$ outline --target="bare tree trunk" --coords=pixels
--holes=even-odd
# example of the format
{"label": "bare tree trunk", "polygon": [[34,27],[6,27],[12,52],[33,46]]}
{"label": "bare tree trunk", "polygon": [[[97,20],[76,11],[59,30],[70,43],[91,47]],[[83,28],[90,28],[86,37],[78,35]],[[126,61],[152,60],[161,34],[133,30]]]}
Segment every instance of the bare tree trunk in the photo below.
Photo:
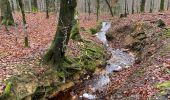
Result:
{"label": "bare tree trunk", "polygon": [[160,11],[164,11],[164,0],[161,0],[160,5]]}
{"label": "bare tree trunk", "polygon": [[100,0],[96,0],[97,5],[96,9],[97,13],[96,11],[97,18],[97,22],[99,20],[99,16],[100,4]]}
{"label": "bare tree trunk", "polygon": [[168,10],[169,10],[170,2],[170,0],[168,0],[167,9]]}
{"label": "bare tree trunk", "polygon": [[90,17],[91,11],[91,2],[92,1],[88,0],[88,13]]}
{"label": "bare tree trunk", "polygon": [[112,8],[108,0],[105,0],[106,4],[107,4],[109,9],[112,16],[113,17],[114,16]]}
{"label": "bare tree trunk", "polygon": [[153,11],[153,0],[151,0],[150,3],[150,11],[148,12],[152,13]]}
{"label": "bare tree trunk", "polygon": [[49,4],[49,0],[46,0],[46,17],[48,20],[49,16],[49,9],[48,11]]}
{"label": "bare tree trunk", "polygon": [[134,14],[134,0],[132,2],[132,14]]}
{"label": "bare tree trunk", "polygon": [[125,0],[125,11],[124,16],[127,17],[127,0]]}
{"label": "bare tree trunk", "polygon": [[86,9],[87,5],[87,0],[84,0],[85,4],[84,2],[85,6],[84,4],[85,8],[84,6],[85,13],[87,13],[87,7]]}
{"label": "bare tree trunk", "polygon": [[28,38],[28,34],[26,28],[27,30],[26,23],[25,15],[23,1],[21,0],[19,0],[19,5],[21,10],[23,23],[24,34],[25,36],[24,37],[24,41],[25,47],[28,47],[29,45]]}
{"label": "bare tree trunk", "polygon": [[140,12],[145,12],[145,4],[146,0],[141,0],[140,8]]}

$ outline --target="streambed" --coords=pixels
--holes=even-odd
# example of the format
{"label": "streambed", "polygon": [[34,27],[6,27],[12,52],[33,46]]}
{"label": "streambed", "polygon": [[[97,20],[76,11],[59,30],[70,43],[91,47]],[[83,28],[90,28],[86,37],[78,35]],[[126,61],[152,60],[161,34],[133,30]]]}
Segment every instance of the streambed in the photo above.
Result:
{"label": "streambed", "polygon": [[[106,50],[111,53],[111,57],[107,62],[107,64],[103,70],[98,72],[99,73],[94,73],[93,77],[88,79],[74,87],[62,93],[62,96],[66,95],[70,94],[74,97],[76,96],[77,99],[87,99],[91,100],[98,99],[102,98],[102,95],[97,95],[101,92],[105,92],[106,89],[108,84],[109,84],[112,82],[110,78],[111,74],[115,72],[118,72],[124,69],[132,66],[135,62],[135,57],[129,53],[124,51],[122,50],[124,49],[115,49],[111,48],[108,43],[106,37],[106,33],[109,29],[111,27],[111,23],[109,22],[104,22],[102,23],[102,27],[100,31],[100,32],[97,33],[96,36],[103,44]],[[54,98],[58,98],[58,100],[61,96],[60,95],[56,95],[58,96]]]}

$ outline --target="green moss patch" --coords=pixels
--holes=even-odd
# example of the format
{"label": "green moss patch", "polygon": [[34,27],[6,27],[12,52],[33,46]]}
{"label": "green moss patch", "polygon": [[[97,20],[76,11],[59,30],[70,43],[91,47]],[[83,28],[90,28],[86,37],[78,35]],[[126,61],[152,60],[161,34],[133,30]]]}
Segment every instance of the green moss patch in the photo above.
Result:
{"label": "green moss patch", "polygon": [[167,90],[170,89],[170,81],[168,81],[155,85],[155,87],[161,90],[160,93],[160,95],[165,95]]}

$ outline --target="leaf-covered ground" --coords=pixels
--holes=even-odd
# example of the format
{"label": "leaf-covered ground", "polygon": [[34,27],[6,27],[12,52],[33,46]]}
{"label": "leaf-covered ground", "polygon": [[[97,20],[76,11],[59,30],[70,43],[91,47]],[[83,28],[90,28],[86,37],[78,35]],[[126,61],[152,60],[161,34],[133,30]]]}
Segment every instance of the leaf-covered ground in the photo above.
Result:
{"label": "leaf-covered ground", "polygon": [[[1,39],[0,48],[0,95],[5,86],[4,81],[8,79],[14,75],[18,75],[22,73],[29,73],[29,71],[39,74],[43,73],[48,67],[41,66],[40,61],[42,57],[45,52],[49,47],[52,40],[55,34],[57,20],[56,15],[51,13],[49,19],[46,19],[45,13],[26,14],[27,24],[28,22],[29,44],[30,44],[29,48],[25,48],[23,43],[24,39],[24,35],[23,31],[21,18],[21,14],[15,12],[14,17],[18,25],[18,42],[15,41],[16,35],[16,30],[14,26],[8,26],[9,32],[6,31],[4,26],[0,26],[0,41]],[[151,46],[150,49],[153,54],[145,60],[139,65],[135,65],[130,68],[117,73],[113,73],[111,76],[112,82],[109,86],[108,90],[104,94],[107,99],[121,100],[122,99],[126,100],[127,98],[137,100],[135,99],[145,100],[149,98],[159,98],[155,95],[159,95],[159,92],[161,89],[156,88],[158,83],[163,83],[170,80],[170,44],[169,35],[165,35],[165,38],[155,45]],[[112,27],[109,31],[113,33],[116,32],[127,34],[129,33],[129,30],[125,27],[138,22],[145,22],[151,25],[159,19],[162,19],[166,24],[168,28],[170,25],[170,12],[163,12],[161,13],[156,13],[150,14],[152,13],[137,14],[131,15],[126,18],[120,18],[122,19],[114,18],[109,17],[111,16],[102,15],[100,19],[104,21],[110,20],[112,23]],[[82,14],[79,19],[80,19],[80,26],[83,31],[84,27],[86,30],[92,27],[96,27],[96,16],[92,14],[89,19],[88,15]],[[110,42],[113,48],[122,48],[124,43],[123,36],[125,35],[119,36],[119,34],[114,37],[114,40]],[[83,36],[89,38],[93,40],[98,41],[93,35],[89,35],[86,31],[80,34]],[[74,42],[71,41],[68,47],[75,49],[75,52],[78,52],[75,46]],[[164,32],[164,29],[159,28],[155,28],[152,33],[160,32]],[[164,100],[164,97],[159,97],[163,100]]]}

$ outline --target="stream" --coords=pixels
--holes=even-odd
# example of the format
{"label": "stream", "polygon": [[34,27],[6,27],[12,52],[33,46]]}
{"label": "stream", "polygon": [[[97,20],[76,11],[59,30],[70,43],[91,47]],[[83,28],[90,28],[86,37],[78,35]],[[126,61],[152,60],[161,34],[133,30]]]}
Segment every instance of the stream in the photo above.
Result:
{"label": "stream", "polygon": [[[62,97],[65,93],[65,97],[67,93],[68,94],[74,94],[75,97],[75,94],[78,98],[75,100],[79,99],[78,100],[84,99],[91,100],[99,99],[102,98],[102,94],[101,96],[100,93],[105,92],[106,88],[107,90],[107,85],[111,83],[111,81],[110,77],[112,73],[121,71],[123,69],[127,68],[131,66],[135,63],[135,57],[124,51],[120,49],[115,49],[111,48],[108,43],[106,37],[106,33],[109,29],[111,27],[111,23],[109,22],[104,22],[102,23],[102,27],[100,31],[100,32],[97,33],[96,36],[103,44],[106,50],[111,53],[111,58],[107,61],[107,65],[106,66],[103,70],[99,72],[94,74],[93,77],[88,79],[76,86],[70,89],[65,91],[62,95],[58,96],[57,97],[55,100],[59,100],[58,97],[60,100],[64,100],[64,99],[59,98]],[[67,98],[67,100],[71,100],[69,99]]]}
{"label": "stream", "polygon": [[131,55],[126,52],[122,51],[124,50],[118,49],[112,49],[107,42],[106,35],[105,35],[107,31],[108,31],[111,26],[111,23],[109,22],[104,22],[102,23],[102,27],[101,31],[96,34],[96,36],[102,43],[103,41],[103,44],[106,48],[109,53],[110,51],[112,55],[111,58],[107,61],[107,65],[104,70],[104,71],[101,72],[97,79],[98,80],[96,80],[92,83],[90,89],[91,87],[92,92],[90,94],[89,91],[86,91],[79,97],[88,99],[92,100],[93,99],[98,99],[98,98],[95,94],[96,91],[101,91],[105,90],[105,86],[109,84],[111,82],[110,79],[109,74],[111,74],[111,73],[120,71],[125,68],[127,68],[133,65],[135,61],[135,58]]}

